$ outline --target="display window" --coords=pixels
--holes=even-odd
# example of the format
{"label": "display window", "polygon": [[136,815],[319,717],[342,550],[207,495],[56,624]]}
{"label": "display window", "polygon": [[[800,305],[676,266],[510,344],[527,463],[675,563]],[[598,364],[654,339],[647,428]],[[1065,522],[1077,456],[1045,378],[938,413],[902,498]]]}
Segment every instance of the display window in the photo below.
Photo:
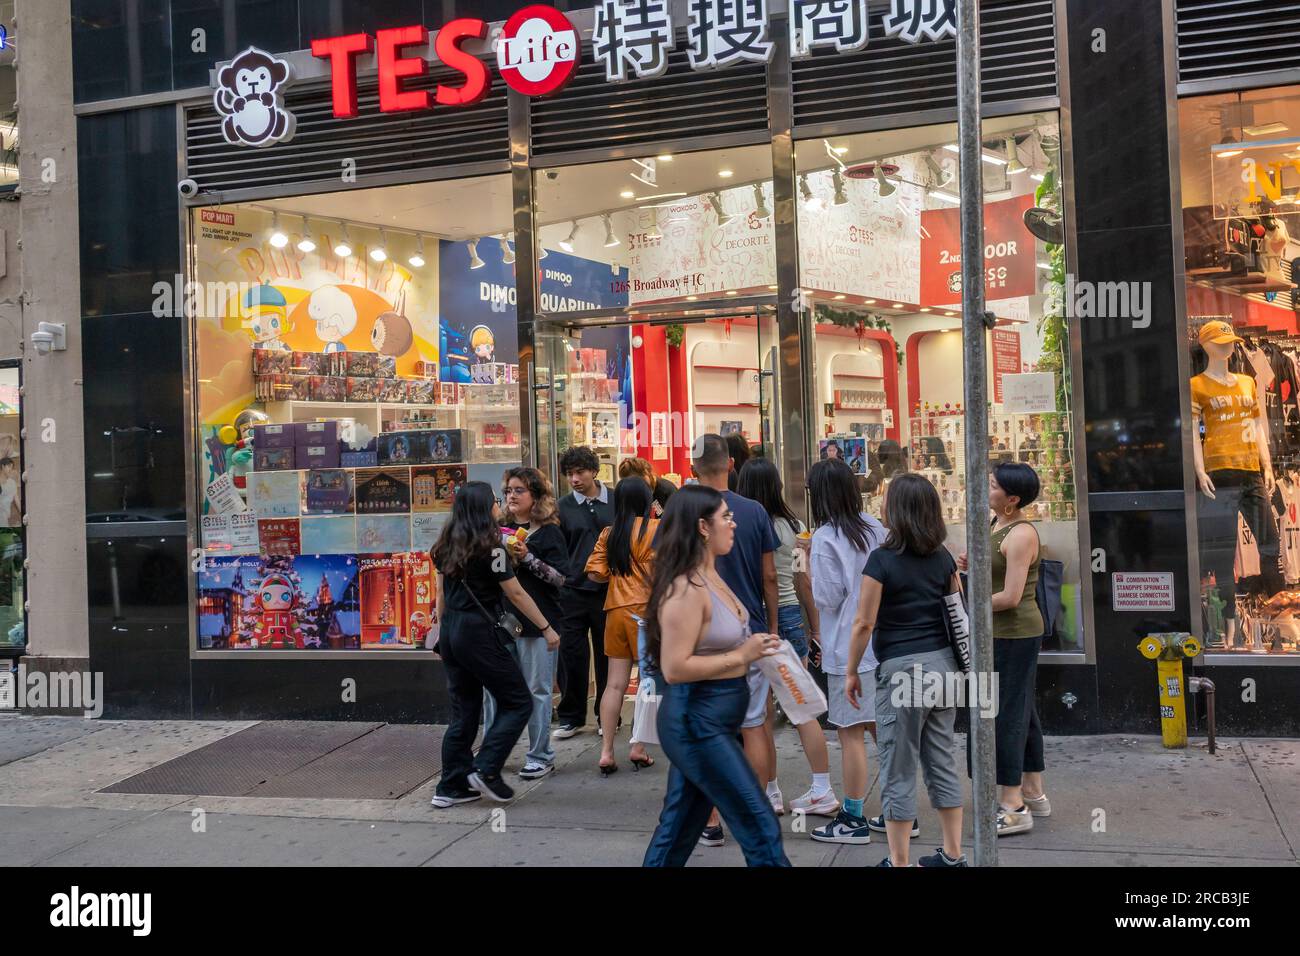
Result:
{"label": "display window", "polygon": [[667,153],[537,171],[534,184],[539,284],[539,377],[555,386],[541,393],[538,420],[554,424],[540,440],[552,442],[557,455],[570,445],[590,445],[601,458],[603,478],[613,480],[623,459],[636,454],[672,480],[689,474],[689,449],[697,434],[738,434],[749,444],[775,453],[777,438],[771,428],[774,393],[775,319],[771,301],[777,291],[770,146],[755,146],[713,151]]}
{"label": "display window", "polygon": [[454,491],[467,480],[483,480],[499,488],[504,470],[521,462],[518,345],[510,183],[508,175],[193,209],[191,213],[192,284],[183,291],[192,320],[202,561],[198,576],[197,650],[384,651],[425,648],[434,616],[434,573],[427,554],[449,516]]}
{"label": "display window", "polygon": [[[963,551],[966,525],[959,173],[956,125],[944,125],[802,141],[796,144],[800,300],[811,321],[815,456],[844,458],[859,475],[867,509],[878,515],[888,480],[905,471],[919,472],[939,490],[952,549]],[[1037,470],[1042,492],[1026,512],[1037,525],[1045,558],[1063,563],[1059,636],[1043,645],[1046,650],[1083,651],[1074,434],[1068,332],[1063,310],[1066,277],[1058,120],[1053,114],[1038,114],[984,122],[983,163],[986,301],[997,322],[987,337],[989,462],[1020,461]]]}
{"label": "display window", "polygon": [[26,645],[25,616],[25,540],[21,448],[22,437],[20,367],[19,360],[0,362],[0,648],[22,648]]}
{"label": "display window", "polygon": [[1208,653],[1300,656],[1300,494],[1300,332],[1294,267],[1300,248],[1290,233],[1300,229],[1300,86],[1183,99],[1178,103],[1189,354],[1188,390],[1193,427],[1193,455],[1189,467],[1195,478],[1200,606]]}

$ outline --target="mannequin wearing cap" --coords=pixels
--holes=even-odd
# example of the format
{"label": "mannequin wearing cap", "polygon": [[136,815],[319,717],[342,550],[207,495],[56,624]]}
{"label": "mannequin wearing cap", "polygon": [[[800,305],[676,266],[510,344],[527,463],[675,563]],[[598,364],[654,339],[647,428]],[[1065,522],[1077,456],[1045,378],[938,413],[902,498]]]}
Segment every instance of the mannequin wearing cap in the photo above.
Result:
{"label": "mannequin wearing cap", "polygon": [[1201,508],[1201,541],[1205,568],[1213,571],[1224,606],[1227,646],[1235,645],[1235,584],[1233,567],[1238,531],[1237,514],[1241,515],[1260,548],[1261,567],[1267,566],[1265,498],[1273,480],[1268,441],[1268,425],[1264,403],[1257,398],[1254,377],[1232,373],[1227,366],[1235,345],[1241,340],[1227,322],[1213,321],[1203,325],[1198,338],[1209,359],[1206,371],[1190,379],[1194,435],[1199,436],[1203,423],[1206,439],[1192,442],[1196,482],[1204,498]]}

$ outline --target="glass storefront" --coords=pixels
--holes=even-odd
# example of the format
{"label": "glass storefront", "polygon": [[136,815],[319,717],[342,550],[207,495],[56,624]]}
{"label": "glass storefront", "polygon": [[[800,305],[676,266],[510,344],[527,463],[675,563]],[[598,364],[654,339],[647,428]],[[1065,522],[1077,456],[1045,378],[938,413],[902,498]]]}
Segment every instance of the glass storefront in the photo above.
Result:
{"label": "glass storefront", "polygon": [[[816,456],[842,456],[860,474],[869,510],[879,515],[882,488],[890,477],[905,470],[921,473],[939,489],[952,547],[961,550],[965,537],[965,470],[958,155],[955,123],[877,133],[803,140],[796,144],[800,288],[811,326]],[[988,337],[990,462],[1016,461],[1031,465],[1039,475],[1042,493],[1026,512],[1037,523],[1046,558],[1064,563],[1060,633],[1044,649],[1081,651],[1083,640],[1069,348],[1063,305],[1065,279],[1059,129],[1054,114],[989,119],[984,126],[983,172],[987,308],[998,320]]]}
{"label": "glass storefront", "polygon": [[1187,98],[1178,103],[1190,380],[1187,385],[1192,415],[1194,453],[1188,469],[1195,475],[1201,621],[1209,653],[1300,655],[1300,480],[1300,335],[1293,267],[1300,249],[1290,230],[1300,231],[1300,86]]}
{"label": "glass storefront", "polygon": [[499,485],[504,468],[520,461],[519,374],[509,175],[192,209],[193,339],[203,564],[198,576],[197,650],[345,650],[378,652],[424,648],[432,620],[434,584],[428,553],[448,516],[456,488],[469,480]]}
{"label": "glass storefront", "polygon": [[21,452],[22,442],[20,363],[14,360],[0,363],[0,648],[21,648],[26,644],[25,585],[25,538]]}

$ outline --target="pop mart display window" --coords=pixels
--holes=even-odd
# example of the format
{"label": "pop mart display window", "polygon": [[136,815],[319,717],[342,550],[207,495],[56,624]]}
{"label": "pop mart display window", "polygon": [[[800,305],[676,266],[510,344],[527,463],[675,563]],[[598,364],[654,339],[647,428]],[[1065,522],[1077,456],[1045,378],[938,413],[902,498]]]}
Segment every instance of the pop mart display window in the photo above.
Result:
{"label": "pop mart display window", "polygon": [[194,322],[203,569],[199,573],[198,647],[202,650],[395,650],[425,647],[433,617],[434,573],[427,554],[446,521],[456,489],[470,479],[499,484],[504,468],[519,462],[518,366],[514,315],[479,303],[477,273],[492,273],[492,286],[514,281],[506,244],[493,244],[490,264],[469,243],[400,233],[355,222],[302,224],[303,219],[254,206],[194,211],[197,292],[189,303]]}

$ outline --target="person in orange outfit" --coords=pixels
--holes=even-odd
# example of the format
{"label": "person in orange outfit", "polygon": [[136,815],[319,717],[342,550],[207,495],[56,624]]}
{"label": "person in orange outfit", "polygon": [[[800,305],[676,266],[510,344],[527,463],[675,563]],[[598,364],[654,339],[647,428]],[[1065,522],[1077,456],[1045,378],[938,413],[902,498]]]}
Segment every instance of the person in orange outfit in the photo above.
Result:
{"label": "person in orange outfit", "polygon": [[[651,486],[639,477],[629,476],[619,482],[614,491],[615,516],[612,524],[601,532],[585,567],[588,577],[595,582],[609,584],[604,608],[606,613],[604,649],[609,661],[608,677],[600,703],[602,750],[598,766],[603,776],[618,771],[613,749],[620,715],[633,664],[638,658],[637,617],[642,616],[649,597],[653,557],[653,542],[659,521],[651,516],[654,500]],[[629,756],[635,770],[654,765],[642,744],[633,741]]]}

